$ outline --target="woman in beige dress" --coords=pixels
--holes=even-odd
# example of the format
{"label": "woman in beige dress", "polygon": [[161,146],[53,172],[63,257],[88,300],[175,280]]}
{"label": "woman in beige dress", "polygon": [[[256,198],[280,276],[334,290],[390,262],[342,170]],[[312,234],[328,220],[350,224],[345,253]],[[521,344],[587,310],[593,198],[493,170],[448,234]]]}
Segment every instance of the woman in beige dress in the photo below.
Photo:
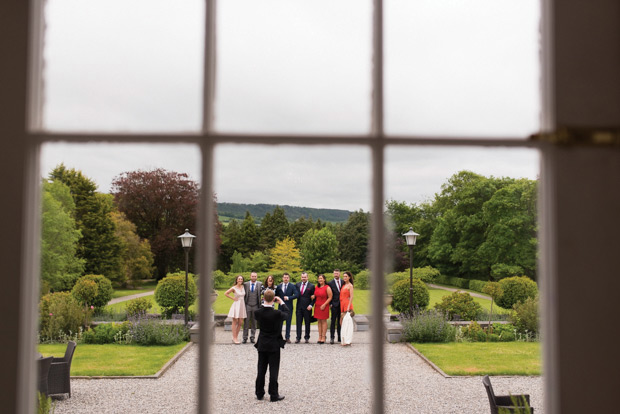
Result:
{"label": "woman in beige dress", "polygon": [[[247,316],[245,303],[244,299],[245,295],[245,290],[243,285],[244,281],[243,275],[237,275],[235,286],[233,286],[225,292],[225,296],[234,301],[227,316],[232,318],[232,341],[236,344],[240,344],[238,337],[239,332],[244,320]],[[228,294],[233,291],[234,297]]]}

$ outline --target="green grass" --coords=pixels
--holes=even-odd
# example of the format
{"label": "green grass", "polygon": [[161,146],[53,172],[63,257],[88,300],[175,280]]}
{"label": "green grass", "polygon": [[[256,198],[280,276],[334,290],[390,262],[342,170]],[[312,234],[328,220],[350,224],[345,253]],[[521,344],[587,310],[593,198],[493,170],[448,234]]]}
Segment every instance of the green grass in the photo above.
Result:
{"label": "green grass", "polygon": [[[453,292],[441,289],[433,288],[429,288],[430,300],[428,308],[433,308],[435,304],[441,302],[442,298],[449,295],[453,293]],[[491,304],[491,300],[473,297],[474,301],[480,304],[485,311],[490,311]],[[495,302],[493,305],[493,313],[509,313],[509,310],[499,307]],[[472,291],[466,290],[464,291],[474,293],[480,293]]]}
{"label": "green grass", "polygon": [[155,283],[146,283],[139,288],[141,289],[115,289],[112,295],[112,299],[120,298],[126,296],[136,295],[139,293],[143,293],[150,292],[155,290]]}
{"label": "green grass", "polygon": [[[124,302],[119,302],[112,305],[105,306],[105,312],[116,313],[125,311],[128,301],[122,301]],[[155,300],[154,296],[145,296],[144,298],[151,302],[152,306],[148,313],[161,313],[161,309]],[[198,307],[197,302],[190,306],[189,305],[189,309],[198,312]]]}
{"label": "green grass", "polygon": [[541,375],[541,351],[539,342],[508,342],[504,343],[496,342],[465,342],[461,343],[433,344],[429,343],[420,344],[414,343],[413,346],[447,374],[456,376],[479,375]]}
{"label": "green grass", "polygon": [[[124,376],[153,375],[159,371],[163,366],[169,360],[187,344],[184,342],[178,345],[166,346],[149,346],[106,344],[107,345],[79,344],[76,348],[71,367],[71,375],[76,376]],[[63,356],[66,348],[66,344],[40,344],[37,349],[44,356],[54,356],[59,357]]]}

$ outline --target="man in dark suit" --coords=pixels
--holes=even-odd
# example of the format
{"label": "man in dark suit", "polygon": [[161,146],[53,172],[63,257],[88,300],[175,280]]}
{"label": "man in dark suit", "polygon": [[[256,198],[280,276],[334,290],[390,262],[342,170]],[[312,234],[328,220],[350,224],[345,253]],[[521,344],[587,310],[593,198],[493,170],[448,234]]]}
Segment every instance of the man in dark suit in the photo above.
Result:
{"label": "man in dark suit", "polygon": [[[259,308],[261,304],[261,291],[262,285],[260,281],[257,281],[257,272],[252,272],[250,276],[250,281],[244,283],[245,295],[245,303],[247,316],[244,321],[243,336],[243,343],[247,343],[248,337],[250,337],[250,342],[255,343],[256,322],[254,314]],[[249,329],[251,331],[251,335],[249,336]]]}
{"label": "man in dark suit", "polygon": [[[264,303],[262,307],[254,313],[260,325],[260,330],[258,340],[255,346],[258,351],[258,371],[255,386],[255,392],[258,399],[262,400],[264,396],[265,375],[269,367],[269,382],[268,391],[272,402],[283,400],[284,396],[280,395],[278,389],[278,377],[280,361],[280,348],[284,348],[285,343],[281,333],[281,325],[282,321],[289,316],[290,312],[283,300],[275,295],[274,291],[266,290],[264,294]],[[278,301],[281,308],[277,310],[273,308],[274,299]]]}
{"label": "man in dark suit", "polygon": [[335,332],[337,329],[338,338],[338,342],[341,342],[341,329],[340,318],[341,314],[340,303],[340,291],[343,285],[343,283],[340,277],[340,270],[336,268],[333,272],[334,278],[327,284],[330,286],[332,293],[332,300],[330,303],[331,314],[330,333],[331,338],[330,343],[334,345],[335,337]]}
{"label": "man in dark suit", "polygon": [[301,282],[297,283],[296,287],[299,292],[299,297],[297,301],[296,314],[296,326],[297,334],[295,343],[301,342],[302,324],[305,324],[305,343],[309,343],[310,334],[311,314],[312,308],[314,304],[313,296],[315,287],[312,283],[308,282],[308,275],[306,271],[301,274]]}
{"label": "man in dark suit", "polygon": [[[297,298],[299,294],[296,287],[294,283],[290,283],[290,276],[288,273],[284,273],[282,279],[282,283],[278,285],[276,291],[276,295],[281,298],[286,305],[289,310],[293,310],[293,301]],[[285,339],[287,343],[290,343],[290,334],[292,317],[292,313],[290,311],[286,319],[286,326]],[[279,309],[282,309],[282,305],[279,305]]]}

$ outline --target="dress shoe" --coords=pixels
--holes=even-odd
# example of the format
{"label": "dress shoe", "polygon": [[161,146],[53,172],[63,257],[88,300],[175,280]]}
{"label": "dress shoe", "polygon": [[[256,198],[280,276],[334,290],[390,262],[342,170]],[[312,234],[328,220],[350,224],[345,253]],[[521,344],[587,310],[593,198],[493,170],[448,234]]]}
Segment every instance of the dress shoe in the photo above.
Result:
{"label": "dress shoe", "polygon": [[334,344],[335,340],[334,342],[334,338],[333,337],[330,341],[330,344]]}
{"label": "dress shoe", "polygon": [[309,343],[309,339],[305,339],[305,342],[306,344]]}
{"label": "dress shoe", "polygon": [[250,338],[251,343],[255,343],[255,339],[254,338]]}
{"label": "dress shoe", "polygon": [[296,339],[295,342],[296,344],[300,343],[300,339]]}
{"label": "dress shoe", "polygon": [[285,397],[282,395],[278,395],[276,396],[271,396],[271,402],[275,402],[283,400]]}
{"label": "dress shoe", "polygon": [[247,339],[243,339],[243,344],[246,344],[247,343]]}
{"label": "dress shoe", "polygon": [[259,395],[261,396],[257,395],[257,399],[259,400],[263,400],[264,396],[265,395]]}
{"label": "dress shoe", "polygon": [[286,339],[286,343],[290,344],[291,342],[291,340],[290,339]]}

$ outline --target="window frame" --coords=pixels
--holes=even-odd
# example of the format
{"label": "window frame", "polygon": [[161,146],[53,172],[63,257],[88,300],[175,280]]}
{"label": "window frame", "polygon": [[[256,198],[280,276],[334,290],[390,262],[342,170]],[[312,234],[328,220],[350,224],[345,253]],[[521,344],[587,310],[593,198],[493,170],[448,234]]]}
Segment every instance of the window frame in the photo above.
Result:
{"label": "window frame", "polygon": [[[198,271],[208,276],[200,279],[200,289],[207,290],[211,282],[210,268],[215,264],[213,235],[215,211],[209,195],[213,193],[214,153],[218,144],[306,145],[347,145],[368,147],[372,155],[372,217],[382,217],[384,205],[384,166],[385,148],[392,146],[456,146],[534,148],[542,151],[541,164],[548,162],[545,143],[522,139],[495,137],[468,137],[386,136],[384,128],[383,51],[383,0],[373,0],[372,77],[372,103],[371,126],[369,133],[361,135],[247,134],[218,133],[214,128],[215,66],[216,0],[205,0],[205,34],[202,130],[198,133],[169,133],[163,134],[48,132],[42,128],[42,67],[45,0],[31,0],[31,27],[29,41],[30,48],[27,135],[33,148],[31,163],[27,168],[31,183],[38,181],[39,171],[38,164],[40,146],[45,143],[59,142],[138,143],[193,143],[199,147],[202,155],[202,188],[199,213],[198,231],[206,236],[204,250],[197,257]],[[383,300],[384,282],[382,278],[372,278],[372,315],[374,327],[372,331],[372,413],[384,413],[384,342]],[[541,0],[542,71],[541,92],[542,106],[541,131],[552,131],[552,97],[549,53],[550,45],[548,0]],[[21,302],[24,319],[31,322],[21,326],[20,338],[25,345],[34,345],[34,324],[39,270],[36,264],[26,268],[22,284],[26,295]],[[211,400],[210,373],[211,360],[209,353],[213,335],[211,330],[203,328],[200,332],[198,413],[209,413]],[[371,220],[371,273],[382,273],[385,260],[381,241],[384,228],[383,220]],[[38,241],[39,225],[35,224],[27,228],[26,262],[36,263],[39,253]],[[21,370],[20,387],[20,401],[29,401],[28,371],[32,376],[32,363],[22,359],[21,366],[31,368]],[[39,198],[35,194],[26,201],[30,215],[36,215]],[[209,320],[210,303],[200,307],[200,320]],[[545,266],[541,266],[541,280],[544,289],[552,287],[550,281],[544,281]],[[545,346],[545,357],[550,355],[550,346]],[[541,242],[542,258],[547,251]],[[552,321],[545,322],[545,327],[551,327]],[[544,225],[545,216],[539,215]],[[554,231],[547,227],[546,233]],[[541,167],[541,176],[546,171]],[[547,398],[554,398],[549,392]]]}

